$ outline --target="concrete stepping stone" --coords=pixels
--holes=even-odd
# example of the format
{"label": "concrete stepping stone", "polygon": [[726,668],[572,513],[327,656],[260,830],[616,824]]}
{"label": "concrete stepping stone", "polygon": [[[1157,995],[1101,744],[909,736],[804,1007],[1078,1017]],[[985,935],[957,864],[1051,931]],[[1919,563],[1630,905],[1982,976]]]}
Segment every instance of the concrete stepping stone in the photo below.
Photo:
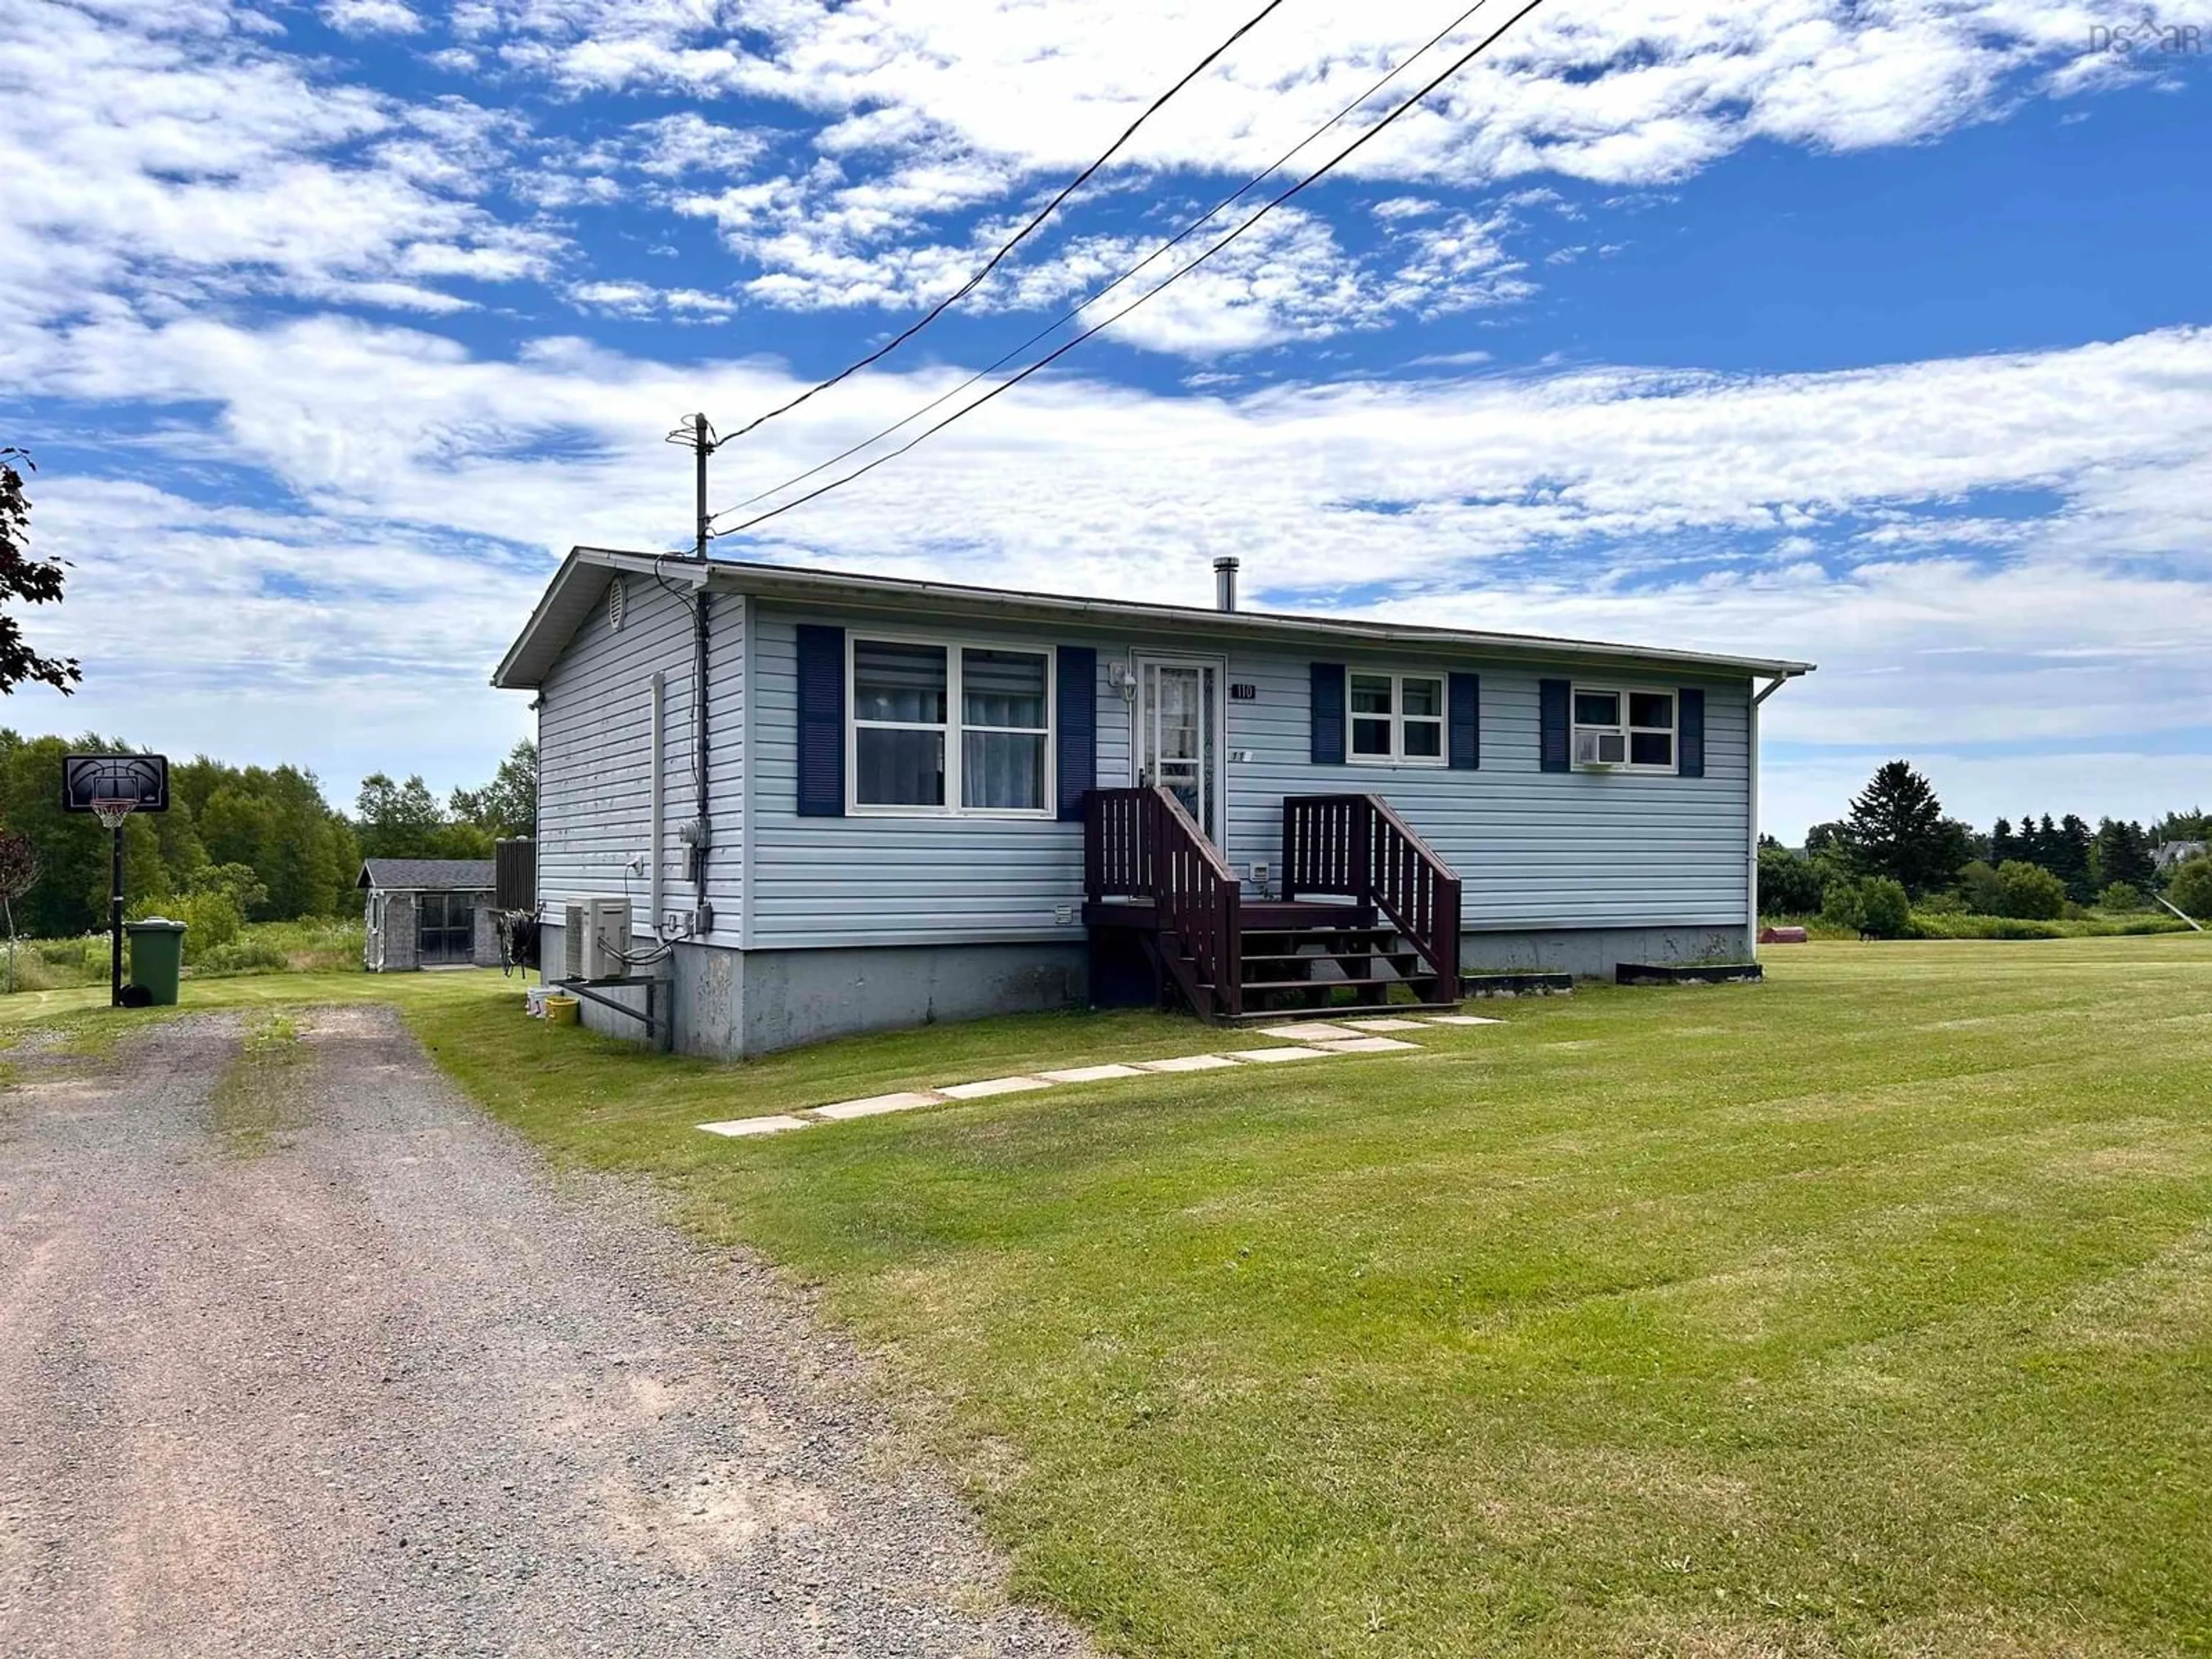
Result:
{"label": "concrete stepping stone", "polygon": [[1109,1063],[1065,1069],[1040,1071],[1036,1076],[1049,1082],[1058,1084],[1085,1083],[1143,1075],[1136,1066],[1124,1064]]}
{"label": "concrete stepping stone", "polygon": [[1325,1039],[1350,1037],[1358,1034],[1348,1025],[1323,1021],[1312,1021],[1261,1028],[1258,1034],[1294,1042],[1305,1042]]}
{"label": "concrete stepping stone", "polygon": [[1366,1032],[1385,1032],[1421,1030],[1421,1021],[1394,1017],[1376,1018],[1349,1019],[1343,1024]]}
{"label": "concrete stepping stone", "polygon": [[702,1124],[697,1127],[703,1131],[732,1138],[769,1134],[811,1127],[808,1120],[788,1115],[772,1115],[744,1119]]}
{"label": "concrete stepping stone", "polygon": [[935,1091],[950,1099],[966,1100],[1029,1091],[1046,1089],[1054,1085],[1043,1078],[1030,1076],[1009,1076],[945,1086]]}
{"label": "concrete stepping stone", "polygon": [[1382,1053],[1397,1051],[1419,1050],[1419,1044],[1382,1036],[1369,1036],[1351,1038],[1325,1041],[1316,1045],[1332,1053]]}
{"label": "concrete stepping stone", "polygon": [[918,1109],[943,1103],[948,1097],[937,1091],[905,1091],[832,1103],[814,1109],[815,1115],[823,1119],[843,1121]]}
{"label": "concrete stepping stone", "polygon": [[1497,1018],[1450,1014],[1430,1017],[1430,1024],[1466,1026],[1478,1026],[1507,1023]]}
{"label": "concrete stepping stone", "polygon": [[1233,1066],[1237,1061],[1224,1055],[1210,1054],[1202,1054],[1158,1060],[1136,1062],[1140,1070],[1152,1073],[1185,1073]]}
{"label": "concrete stepping stone", "polygon": [[1288,1046],[1245,1051],[1232,1051],[1230,1057],[1234,1060],[1243,1062],[1276,1063],[1327,1056],[1328,1050],[1318,1048],[1301,1046]]}

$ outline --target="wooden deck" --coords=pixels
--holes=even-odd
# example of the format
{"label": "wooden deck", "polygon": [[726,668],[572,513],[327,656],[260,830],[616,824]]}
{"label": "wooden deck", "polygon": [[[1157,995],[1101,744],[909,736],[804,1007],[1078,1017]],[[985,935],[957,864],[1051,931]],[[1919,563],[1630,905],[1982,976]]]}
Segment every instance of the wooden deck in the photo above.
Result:
{"label": "wooden deck", "polygon": [[1365,795],[1291,798],[1285,802],[1281,898],[1246,897],[1241,881],[1169,792],[1156,787],[1087,792],[1084,921],[1090,934],[1094,1002],[1183,1001],[1205,1018],[1226,1023],[1339,1006],[1449,1008],[1459,1001],[1460,884],[1458,878],[1379,798]]}

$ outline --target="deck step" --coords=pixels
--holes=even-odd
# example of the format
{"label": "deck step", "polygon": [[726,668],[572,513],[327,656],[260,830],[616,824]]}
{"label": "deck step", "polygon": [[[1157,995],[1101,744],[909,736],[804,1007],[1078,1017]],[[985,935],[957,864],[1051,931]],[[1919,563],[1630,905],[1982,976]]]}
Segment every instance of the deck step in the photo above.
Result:
{"label": "deck step", "polygon": [[1246,952],[1241,958],[1245,963],[1301,963],[1353,961],[1368,962],[1378,959],[1411,962],[1419,960],[1419,952],[1409,947],[1396,948],[1371,947],[1350,950],[1294,952]]}

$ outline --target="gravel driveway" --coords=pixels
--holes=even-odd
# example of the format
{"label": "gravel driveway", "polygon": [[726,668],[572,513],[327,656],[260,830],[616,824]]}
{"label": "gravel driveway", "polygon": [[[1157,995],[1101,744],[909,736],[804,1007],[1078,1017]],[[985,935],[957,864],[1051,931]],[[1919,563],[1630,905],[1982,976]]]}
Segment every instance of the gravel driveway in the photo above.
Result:
{"label": "gravel driveway", "polygon": [[[106,1061],[24,1061],[24,1079],[0,1097],[0,1655],[1047,1655],[1087,1651],[1062,1624],[1004,1600],[1003,1571],[940,1476],[892,1444],[849,1353],[756,1266],[678,1239],[633,1191],[552,1176],[527,1146],[456,1097],[387,1008],[312,1012],[281,1068],[239,1062],[246,1023],[205,1015],[151,1029]],[[240,1074],[280,1085],[240,1103]]]}

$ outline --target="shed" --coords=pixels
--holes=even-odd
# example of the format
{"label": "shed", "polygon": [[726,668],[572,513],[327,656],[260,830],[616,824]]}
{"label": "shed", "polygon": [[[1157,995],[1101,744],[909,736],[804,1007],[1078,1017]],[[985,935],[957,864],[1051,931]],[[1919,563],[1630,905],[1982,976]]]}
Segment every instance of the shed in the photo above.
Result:
{"label": "shed", "polygon": [[494,863],[492,860],[379,859],[365,860],[356,885],[365,893],[364,967],[370,971],[398,971],[438,967],[499,965],[501,956],[493,906]]}

